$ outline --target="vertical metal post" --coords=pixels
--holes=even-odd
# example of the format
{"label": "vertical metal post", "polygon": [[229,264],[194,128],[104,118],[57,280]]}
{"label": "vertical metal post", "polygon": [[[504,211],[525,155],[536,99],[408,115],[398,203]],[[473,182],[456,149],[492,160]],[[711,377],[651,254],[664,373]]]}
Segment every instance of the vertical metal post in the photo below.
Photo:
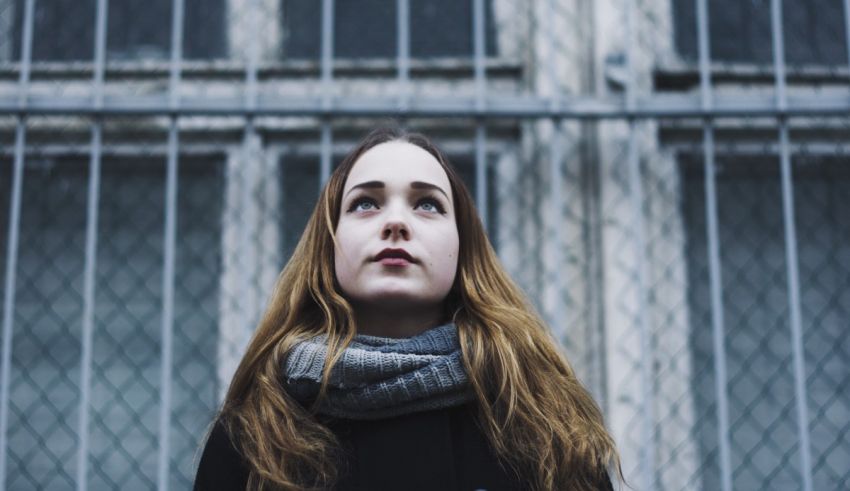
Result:
{"label": "vertical metal post", "polygon": [[[172,7],[171,46],[169,89],[169,101],[172,111],[177,111],[179,103],[179,89],[181,78],[182,48],[183,38],[184,8],[184,0],[173,0]],[[256,85],[256,73],[247,75],[250,80]]]}
{"label": "vertical metal post", "polygon": [[258,69],[260,53],[260,46],[258,36],[259,22],[257,16],[260,15],[260,5],[258,0],[248,0],[247,11],[249,38],[247,57],[245,71],[245,96],[246,116],[245,127],[243,135],[243,149],[247,151],[249,142],[253,141],[254,131],[255,133],[254,120],[258,96]]}
{"label": "vertical metal post", "polygon": [[[784,33],[782,23],[782,0],[771,0],[771,23],[773,50],[774,71],[776,91],[776,100],[777,108],[781,114],[787,109],[787,102],[784,51]],[[780,115],[783,119],[785,115]]]}
{"label": "vertical metal post", "polygon": [[[555,13],[554,0],[547,0],[544,5],[545,10],[543,19],[545,23],[545,37],[548,48],[545,56],[551,58],[545,63],[547,76],[552,92],[550,102],[550,108],[554,114],[558,111],[560,103],[560,91],[558,87],[558,82],[557,69],[558,63],[553,59],[556,55],[556,51],[555,47],[556,43],[555,28]],[[557,128],[561,126],[562,120],[555,125]]]}
{"label": "vertical metal post", "polygon": [[[228,181],[238,181],[238,185],[233,185],[240,199],[234,201],[229,213],[247,214],[253,209],[252,198],[254,181],[253,176],[253,159],[260,157],[256,154],[257,144],[255,121],[255,114],[258,96],[258,68],[260,57],[260,34],[259,30],[261,10],[261,0],[247,0],[245,12],[247,16],[247,53],[245,71],[245,101],[246,109],[241,154],[242,161],[232,167],[228,167]],[[256,296],[252,289],[254,265],[251,250],[251,225],[244,224],[245,220],[234,220],[234,226],[239,232],[235,263],[240,263],[235,273],[239,286],[244,294],[244,301],[236,302],[236,308],[241,316],[240,323],[249,335],[256,311]]]}
{"label": "vertical metal post", "polygon": [[628,177],[631,206],[634,213],[633,227],[638,298],[638,323],[641,352],[640,377],[642,393],[642,441],[646,443],[641,448],[641,472],[645,490],[655,490],[655,476],[653,465],[655,450],[655,442],[652,377],[652,365],[653,355],[647,310],[647,289],[645,256],[646,246],[644,234],[644,223],[643,208],[644,202],[637,136],[637,123],[630,119],[628,142]]}
{"label": "vertical metal post", "polygon": [[[26,118],[22,113],[18,118],[16,126],[13,175],[8,227],[8,240],[6,254],[6,270],[3,311],[2,342],[0,357],[0,418],[0,489],[5,489],[8,440],[7,436],[10,399],[11,366],[17,261],[18,257],[21,203],[24,167],[24,156],[26,132]],[[19,106],[23,109],[27,100],[31,63],[32,33],[33,29],[35,0],[26,0],[24,9],[19,80]]]}
{"label": "vertical metal post", "polygon": [[327,118],[322,121],[320,140],[321,145],[320,152],[320,168],[319,191],[320,191],[329,178],[331,171],[332,149],[332,131],[330,123]]}
{"label": "vertical metal post", "polygon": [[[564,265],[564,255],[562,247],[561,222],[566,221],[562,214],[562,192],[563,178],[561,170],[561,162],[563,158],[563,119],[554,119],[551,121],[553,130],[549,148],[550,155],[549,168],[550,190],[553,224],[551,241],[554,245],[553,256],[556,271],[560,272]],[[564,290],[564,275],[557,272],[554,276],[555,300],[550,324],[556,332],[559,343],[565,343],[567,338],[565,306],[568,296]],[[544,5],[545,40],[548,45],[546,55],[551,58],[555,56],[555,28],[554,23],[555,13],[554,0],[547,0]],[[550,107],[554,113],[558,110],[560,101],[556,68],[557,64],[554,59],[549,59],[546,72],[551,91],[550,100]]]}
{"label": "vertical metal post", "polygon": [[786,261],[788,269],[788,296],[791,318],[791,335],[795,392],[800,448],[801,473],[803,480],[803,491],[812,491],[812,468],[810,450],[809,420],[805,382],[806,372],[804,355],[802,326],[800,306],[798,260],[794,212],[793,188],[789,148],[789,142],[787,121],[783,119],[780,124],[781,171],[783,202],[783,215],[786,249]]}
{"label": "vertical metal post", "polygon": [[7,452],[8,441],[7,436],[10,389],[11,349],[13,337],[13,319],[18,251],[21,199],[22,190],[25,136],[25,123],[22,116],[17,123],[15,146],[15,154],[10,211],[6,260],[6,272],[4,296],[2,355],[2,381],[0,387],[0,489],[5,489]]}
{"label": "vertical metal post", "polygon": [[845,28],[846,42],[846,46],[848,61],[848,70],[850,70],[850,0],[843,0],[844,12]]}
{"label": "vertical metal post", "polygon": [[19,80],[18,87],[19,103],[19,107],[24,108],[27,101],[29,87],[31,64],[35,0],[26,0],[24,6],[24,15],[22,23],[23,27],[21,45],[21,54]]}
{"label": "vertical metal post", "polygon": [[708,246],[709,277],[710,281],[715,383],[717,402],[719,461],[721,477],[721,491],[732,491],[728,401],[727,392],[726,356],[724,339],[725,327],[722,294],[722,280],[720,264],[720,253],[718,219],[715,184],[716,178],[713,119],[708,116],[713,108],[713,96],[710,69],[710,28],[707,0],[696,0],[698,31],[699,63],[702,103],[702,108],[706,115],[703,121],[704,178],[705,191]]}
{"label": "vertical metal post", "polygon": [[791,317],[790,322],[795,394],[798,429],[801,472],[803,491],[812,491],[812,466],[811,462],[808,405],[805,383],[806,374],[804,354],[800,299],[799,294],[799,279],[797,245],[794,212],[793,188],[789,142],[788,116],[784,113],[787,107],[784,52],[784,35],[782,23],[782,0],[771,0],[771,23],[773,43],[773,55],[777,96],[780,149],[780,158],[784,229],[785,237],[789,308]]}
{"label": "vertical metal post", "polygon": [[322,0],[321,35],[321,82],[325,105],[330,105],[330,94],[332,86],[333,70],[333,54],[334,34],[333,30],[334,24],[334,0]]}
{"label": "vertical metal post", "polygon": [[179,132],[177,114],[181,73],[184,13],[184,0],[173,0],[172,7],[171,52],[169,90],[169,101],[172,111],[169,120],[165,206],[166,216],[164,235],[163,295],[161,336],[160,403],[159,411],[157,483],[160,491],[167,491],[169,483],[171,402],[172,394],[174,279],[176,248],[176,231],[177,211],[176,198],[178,186],[179,144]]}
{"label": "vertical metal post", "polygon": [[248,17],[248,28],[250,36],[245,72],[245,95],[246,117],[245,128],[243,138],[243,142],[250,142],[254,133],[254,114],[257,105],[259,52],[258,25],[259,5],[258,0],[249,0],[246,14]]}
{"label": "vertical metal post", "polygon": [[476,205],[479,211],[479,215],[486,232],[487,229],[488,204],[487,189],[486,126],[481,113],[485,110],[486,98],[485,48],[484,15],[484,5],[483,0],[472,0],[473,16],[473,34],[474,70],[476,97],[476,109],[479,114],[476,124],[475,147],[476,195]]}
{"label": "vertical metal post", "polygon": [[[6,477],[6,468],[8,441],[7,437],[10,390],[11,352],[13,337],[13,317],[15,302],[16,272],[17,267],[20,221],[21,196],[23,182],[25,137],[26,131],[25,120],[24,116],[19,116],[16,129],[14,166],[8,230],[8,238],[6,260],[6,271],[4,297],[2,352],[2,369],[0,385],[0,489],[5,489]],[[29,0],[26,7],[31,7],[33,0]]]}
{"label": "vertical metal post", "polygon": [[486,127],[483,121],[479,120],[476,125],[475,144],[475,165],[476,187],[476,204],[483,227],[487,232],[488,222],[487,218],[488,214],[487,209],[488,204],[487,187],[487,180]]}
{"label": "vertical metal post", "polygon": [[722,296],[722,281],[720,264],[719,239],[715,183],[716,175],[714,152],[714,135],[712,123],[707,121],[703,123],[704,167],[708,245],[710,276],[713,345],[714,353],[715,388],[717,397],[718,438],[721,479],[721,491],[732,491],[729,433],[729,416],[727,390],[726,358],[724,337],[725,329]]}
{"label": "vertical metal post", "polygon": [[169,456],[170,452],[169,439],[171,400],[171,378],[173,343],[173,327],[174,281],[177,213],[176,199],[178,184],[178,161],[177,154],[178,138],[176,118],[172,117],[169,132],[165,204],[166,212],[164,234],[163,308],[162,316],[161,375],[161,399],[159,421],[158,490],[167,490],[168,486]]}
{"label": "vertical metal post", "polygon": [[[88,490],[87,477],[89,446],[89,416],[93,346],[95,288],[94,284],[96,265],[98,213],[100,186],[102,131],[102,122],[100,114],[96,114],[92,125],[91,148],[89,167],[89,185],[87,201],[87,216],[86,249],[84,280],[84,303],[81,339],[81,396],[79,414],[79,436],[80,440],[77,459],[77,491]],[[108,0],[98,0],[97,5],[94,56],[93,87],[93,105],[96,110],[103,108],[103,92],[106,50],[106,34],[108,14]]]}
{"label": "vertical metal post", "polygon": [[91,150],[89,166],[89,176],[87,206],[87,217],[84,276],[84,304],[82,324],[81,398],[80,419],[80,447],[77,464],[77,489],[81,491],[87,489],[88,435],[88,411],[90,396],[92,357],[92,342],[94,326],[95,280],[96,265],[98,217],[100,187],[102,131],[100,123],[94,123],[92,129]]}
{"label": "vertical metal post", "polygon": [[472,0],[473,4],[473,38],[474,60],[474,71],[476,94],[477,110],[483,110],[485,104],[486,88],[485,55],[485,21],[484,0]]}
{"label": "vertical metal post", "polygon": [[409,108],[409,98],[410,94],[409,79],[410,45],[409,24],[410,20],[409,9],[409,0],[397,0],[396,4],[397,8],[397,75],[399,90],[399,97],[398,108],[400,112],[406,112]]}
{"label": "vertical metal post", "polygon": [[561,221],[565,221],[562,215],[562,194],[563,176],[561,170],[561,163],[563,156],[562,120],[552,120],[553,132],[550,148],[549,172],[551,203],[554,226],[551,232],[551,240],[554,245],[554,262],[555,266],[554,285],[556,293],[552,324],[558,336],[558,341],[562,343],[566,340],[566,327],[564,302],[568,299],[564,291],[564,276],[561,272],[564,265],[564,256],[562,246]]}
{"label": "vertical metal post", "polygon": [[627,80],[625,88],[625,103],[628,116],[633,121],[633,112],[636,106],[636,82],[634,53],[635,55],[634,45],[637,41],[637,36],[635,32],[635,11],[634,0],[625,0],[625,13],[626,17],[625,22],[625,47],[627,64],[626,68],[627,72]]}
{"label": "vertical metal post", "polygon": [[654,490],[656,486],[654,469],[655,443],[652,374],[653,355],[647,309],[647,289],[645,257],[646,247],[644,235],[643,194],[637,130],[637,124],[633,112],[636,106],[636,87],[635,46],[637,38],[635,22],[635,9],[634,0],[625,0],[626,28],[625,39],[627,62],[626,107],[629,114],[628,147],[628,178],[630,190],[631,206],[634,213],[633,231],[635,244],[635,266],[637,270],[638,296],[638,322],[641,351],[640,376],[642,391],[642,440],[645,444],[641,447],[640,470],[645,490],[649,491]]}
{"label": "vertical metal post", "polygon": [[331,95],[333,79],[333,52],[334,34],[333,30],[334,24],[334,0],[322,0],[321,73],[321,82],[323,90],[323,108],[325,112],[321,125],[320,175],[319,184],[320,190],[331,174],[332,140],[331,124],[329,118],[329,113],[331,106]]}

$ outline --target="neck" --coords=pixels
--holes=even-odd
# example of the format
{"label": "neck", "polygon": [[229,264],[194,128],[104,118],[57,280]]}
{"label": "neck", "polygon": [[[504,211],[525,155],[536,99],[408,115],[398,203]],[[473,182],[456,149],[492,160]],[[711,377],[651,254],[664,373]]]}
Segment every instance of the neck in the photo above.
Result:
{"label": "neck", "polygon": [[415,336],[444,322],[444,314],[441,306],[418,309],[416,308],[392,309],[361,305],[355,307],[355,317],[358,334],[396,338],[403,338]]}

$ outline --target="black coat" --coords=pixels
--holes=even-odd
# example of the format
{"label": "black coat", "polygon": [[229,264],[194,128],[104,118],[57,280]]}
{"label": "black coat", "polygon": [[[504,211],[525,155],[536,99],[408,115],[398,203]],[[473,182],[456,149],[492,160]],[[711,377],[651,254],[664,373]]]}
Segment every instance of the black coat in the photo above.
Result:
{"label": "black coat", "polygon": [[[348,463],[335,489],[339,491],[424,490],[455,491],[510,491],[527,489],[526,485],[510,471],[503,468],[490,448],[485,436],[479,428],[472,407],[465,405],[452,408],[428,411],[374,421],[347,420],[337,419],[324,421],[338,438],[347,455]],[[245,462],[235,449],[223,427],[218,423],[212,431],[201,458],[194,486],[195,491],[245,489],[248,473]],[[599,486],[603,490],[612,489],[607,480]]]}

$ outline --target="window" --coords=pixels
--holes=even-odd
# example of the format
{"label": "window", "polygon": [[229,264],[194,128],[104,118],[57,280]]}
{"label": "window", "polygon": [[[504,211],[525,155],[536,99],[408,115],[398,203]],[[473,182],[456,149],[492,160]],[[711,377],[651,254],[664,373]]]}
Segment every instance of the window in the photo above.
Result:
{"label": "window", "polygon": [[[846,65],[847,61],[843,7],[841,2],[833,0],[785,0],[782,13],[786,62],[794,64]],[[731,62],[773,63],[770,0],[717,0],[708,2],[710,33],[710,51],[713,60]],[[697,25],[694,0],[673,0],[676,48],[681,56],[688,60],[698,60]]]}
{"label": "window", "polygon": [[[779,158],[731,158],[719,159],[717,195],[727,367],[731,457],[734,489],[801,489],[787,285]],[[847,437],[846,421],[850,418],[850,394],[841,388],[850,383],[850,339],[846,334],[850,308],[850,244],[850,223],[845,212],[850,206],[850,174],[844,162],[835,159],[810,157],[794,159],[795,220],[797,231],[803,335],[814,489],[839,489],[846,484],[847,467],[841,460],[841,446]],[[695,436],[703,468],[701,489],[720,489],[717,443],[716,400],[702,162],[690,161],[683,168],[683,214],[686,224],[692,357],[693,389],[698,415]]]}
{"label": "window", "polygon": [[[168,59],[170,55],[172,0],[123,0],[108,2],[107,38],[106,45],[108,59]],[[52,0],[35,2],[32,54],[33,61],[72,61],[93,59],[96,24],[96,0]],[[208,59],[222,56],[226,53],[225,0],[185,0],[183,54],[188,59]],[[14,28],[12,33],[15,59],[20,59],[23,15],[25,0],[14,0]]]}
{"label": "window", "polygon": [[[80,396],[81,332],[88,168],[88,158],[32,158],[28,158],[22,197],[11,374],[7,486],[13,489],[72,489],[75,483]],[[91,489],[145,488],[155,486],[160,388],[160,363],[165,172],[164,159],[103,159],[97,257],[91,387],[89,481]],[[222,165],[211,159],[183,159],[180,163],[174,309],[174,349],[172,375],[172,487],[189,489],[196,444],[217,404],[216,351],[218,340],[218,322],[223,176]],[[1,193],[7,197],[12,175],[6,164],[0,178]],[[8,200],[0,201],[0,215],[8,216]],[[0,246],[7,244],[5,226],[0,232]],[[5,260],[0,273],[5,278]]]}
{"label": "window", "polygon": [[[397,13],[395,0],[348,0],[335,2],[334,23],[334,58],[395,58],[397,51]],[[409,4],[410,14],[410,56],[416,58],[453,57],[470,57],[473,53],[472,18],[472,2],[453,0],[411,0]],[[321,55],[321,2],[314,0],[282,0],[282,22],[284,35],[283,54],[285,58],[316,59]],[[487,54],[493,56],[496,51],[495,35],[491,0],[486,0],[485,5],[485,33]]]}

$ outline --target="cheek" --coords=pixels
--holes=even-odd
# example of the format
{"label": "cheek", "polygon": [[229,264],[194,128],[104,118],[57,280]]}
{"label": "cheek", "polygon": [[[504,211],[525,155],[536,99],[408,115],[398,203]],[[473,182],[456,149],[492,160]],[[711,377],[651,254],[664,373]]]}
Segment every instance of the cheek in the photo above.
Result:
{"label": "cheek", "polygon": [[338,247],[335,251],[334,261],[335,273],[337,280],[340,284],[344,288],[350,276],[350,272],[349,270],[348,263],[344,257],[340,253]]}
{"label": "cheek", "polygon": [[455,279],[457,269],[459,250],[459,240],[456,232],[446,234],[442,241],[442,253],[439,262],[435,266],[435,273],[441,288],[450,289]]}
{"label": "cheek", "polygon": [[352,280],[355,273],[354,269],[355,265],[353,259],[356,254],[357,244],[356,237],[352,236],[351,232],[344,227],[338,227],[336,234],[336,246],[334,250],[334,262],[335,272],[337,280],[344,289]]}

